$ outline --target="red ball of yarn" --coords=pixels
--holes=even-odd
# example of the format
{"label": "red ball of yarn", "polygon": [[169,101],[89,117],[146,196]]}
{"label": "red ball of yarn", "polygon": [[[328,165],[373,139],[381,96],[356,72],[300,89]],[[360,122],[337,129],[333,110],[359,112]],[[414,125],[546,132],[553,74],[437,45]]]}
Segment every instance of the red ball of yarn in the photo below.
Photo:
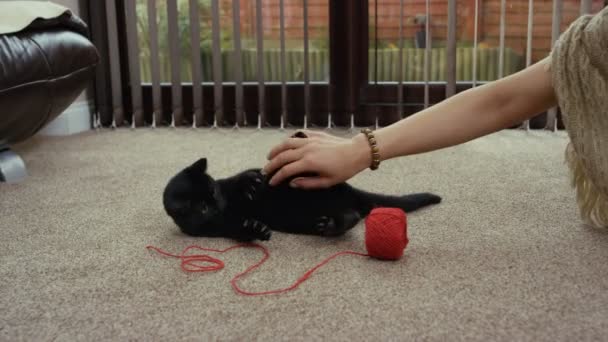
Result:
{"label": "red ball of yarn", "polygon": [[379,259],[390,260],[397,260],[401,258],[409,241],[407,235],[407,220],[405,212],[401,209],[397,208],[374,208],[365,220],[366,229],[365,234],[365,244],[369,256]]}

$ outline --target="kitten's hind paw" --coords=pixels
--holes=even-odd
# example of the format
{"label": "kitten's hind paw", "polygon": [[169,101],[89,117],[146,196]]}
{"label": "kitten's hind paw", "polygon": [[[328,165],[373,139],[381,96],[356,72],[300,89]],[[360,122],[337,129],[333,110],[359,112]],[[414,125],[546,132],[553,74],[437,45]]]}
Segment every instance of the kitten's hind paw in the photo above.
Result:
{"label": "kitten's hind paw", "polygon": [[264,224],[256,220],[248,220],[243,221],[243,227],[256,239],[266,241],[270,239],[272,234],[271,230]]}
{"label": "kitten's hind paw", "polygon": [[339,230],[333,217],[323,216],[318,219],[315,227],[319,235],[326,236],[335,236],[340,235],[344,232]]}

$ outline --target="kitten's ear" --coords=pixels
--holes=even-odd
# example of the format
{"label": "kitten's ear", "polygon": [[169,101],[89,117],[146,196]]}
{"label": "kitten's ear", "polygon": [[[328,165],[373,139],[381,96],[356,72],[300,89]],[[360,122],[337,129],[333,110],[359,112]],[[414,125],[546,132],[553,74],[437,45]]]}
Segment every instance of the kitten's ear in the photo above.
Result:
{"label": "kitten's ear", "polygon": [[191,168],[197,171],[204,172],[208,171],[207,170],[207,159],[205,158],[201,158],[193,164],[192,163]]}

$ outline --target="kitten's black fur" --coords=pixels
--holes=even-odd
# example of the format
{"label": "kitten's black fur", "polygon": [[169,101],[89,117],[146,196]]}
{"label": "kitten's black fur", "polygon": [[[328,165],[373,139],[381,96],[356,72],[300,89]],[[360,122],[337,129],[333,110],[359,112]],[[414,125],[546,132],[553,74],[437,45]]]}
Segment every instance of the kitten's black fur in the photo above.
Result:
{"label": "kitten's black fur", "polygon": [[419,193],[402,196],[388,196],[366,192],[355,188],[343,182],[327,189],[307,190],[290,188],[288,180],[277,186],[270,186],[267,182],[269,178],[261,174],[260,169],[249,169],[229,178],[214,180],[207,172],[207,160],[202,158],[180,172],[170,180],[163,193],[163,201],[166,212],[174,221],[183,233],[193,236],[220,237],[230,238],[241,241],[264,240],[271,239],[271,229],[289,233],[328,236],[339,236],[351,229],[376,206],[397,207],[409,212],[442,201],[439,196],[429,193]]}

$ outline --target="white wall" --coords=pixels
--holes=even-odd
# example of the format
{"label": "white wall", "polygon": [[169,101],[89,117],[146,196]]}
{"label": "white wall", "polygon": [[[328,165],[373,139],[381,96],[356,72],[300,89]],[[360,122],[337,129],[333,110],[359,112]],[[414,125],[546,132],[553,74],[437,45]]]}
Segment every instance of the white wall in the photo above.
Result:
{"label": "white wall", "polygon": [[[65,110],[62,114],[40,131],[40,135],[69,135],[86,131],[91,129],[92,125],[91,117],[93,108],[94,96],[91,84],[75,101],[70,107]],[[80,9],[78,0],[53,0],[54,3],[67,7],[76,15],[84,15],[84,9]]]}

